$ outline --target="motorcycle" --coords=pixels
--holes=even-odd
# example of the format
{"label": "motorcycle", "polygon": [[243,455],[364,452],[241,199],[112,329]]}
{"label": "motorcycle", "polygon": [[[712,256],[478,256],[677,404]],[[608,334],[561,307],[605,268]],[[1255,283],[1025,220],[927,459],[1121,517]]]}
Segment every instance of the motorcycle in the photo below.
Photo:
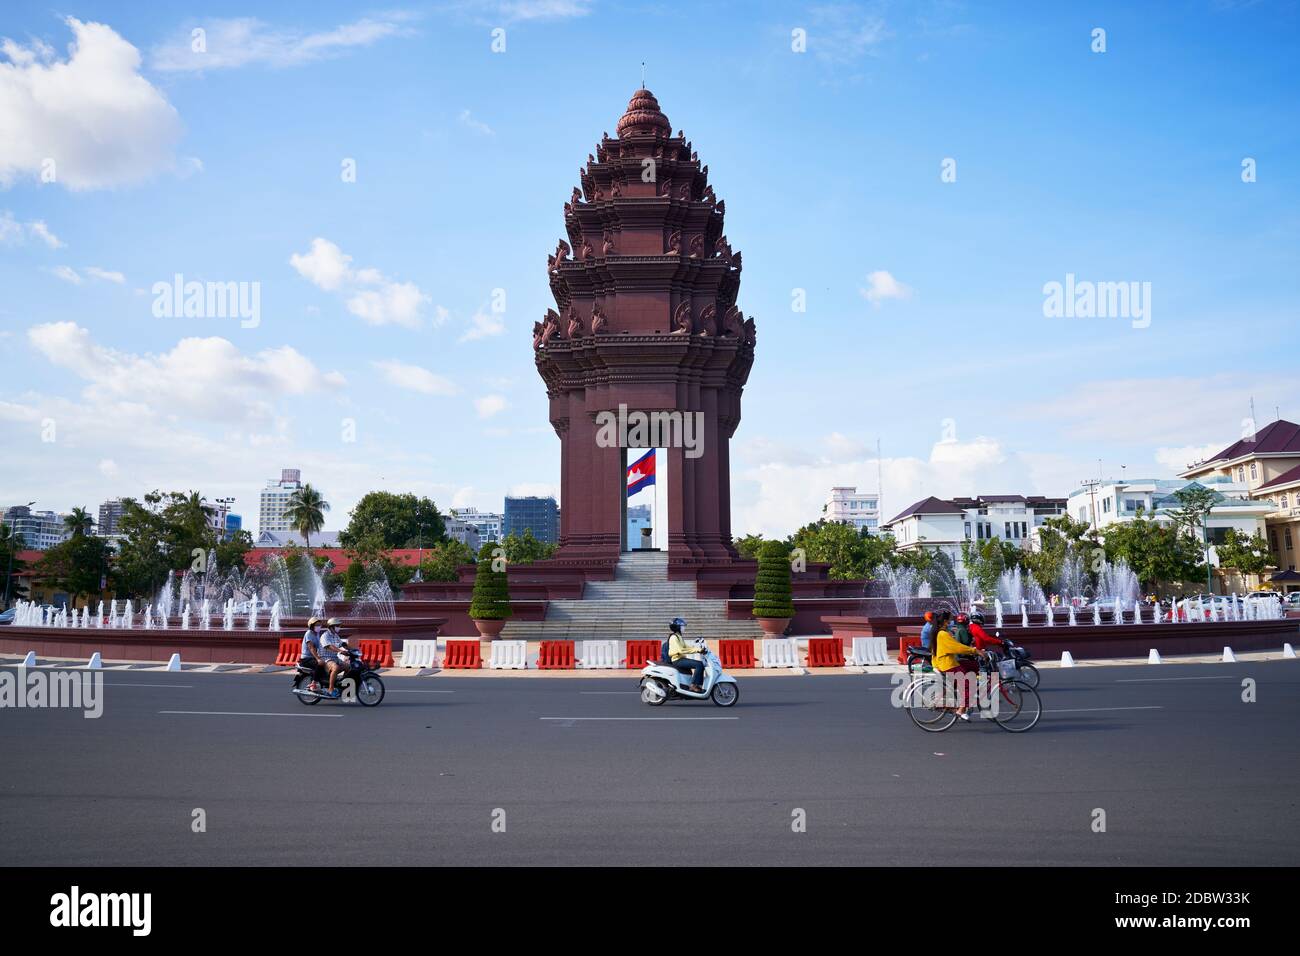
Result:
{"label": "motorcycle", "polygon": [[340,645],[341,651],[339,657],[343,666],[335,680],[335,686],[339,693],[339,697],[331,697],[325,689],[328,685],[328,673],[325,667],[317,663],[314,658],[303,658],[296,666],[291,691],[303,705],[314,705],[322,699],[336,699],[346,702],[356,701],[364,706],[371,707],[378,705],[385,697],[385,687],[377,673],[366,665],[357,651],[353,651],[348,647],[347,640],[343,640]]}
{"label": "motorcycle", "polygon": [[1012,677],[1025,683],[1033,688],[1037,688],[1039,683],[1039,673],[1037,669],[1030,661],[1030,652],[1022,646],[1017,645],[1002,636],[999,631],[994,634],[1003,644],[1003,662],[1014,667],[1014,674],[1004,674],[1005,677]]}
{"label": "motorcycle", "polygon": [[647,662],[641,673],[639,684],[642,702],[652,706],[659,706],[670,700],[679,699],[703,700],[711,699],[714,704],[721,707],[734,706],[740,698],[737,681],[723,672],[720,660],[708,647],[704,639],[695,639],[696,653],[702,655],[705,665],[701,692],[689,691],[691,680],[690,674],[681,672],[666,662]]}

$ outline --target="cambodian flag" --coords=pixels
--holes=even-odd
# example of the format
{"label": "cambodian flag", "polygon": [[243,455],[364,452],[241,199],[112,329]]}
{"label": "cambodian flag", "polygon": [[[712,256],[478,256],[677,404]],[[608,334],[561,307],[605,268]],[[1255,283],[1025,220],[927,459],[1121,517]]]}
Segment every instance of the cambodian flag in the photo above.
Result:
{"label": "cambodian flag", "polygon": [[650,449],[647,453],[627,468],[627,496],[631,496],[648,486],[655,484],[655,449]]}

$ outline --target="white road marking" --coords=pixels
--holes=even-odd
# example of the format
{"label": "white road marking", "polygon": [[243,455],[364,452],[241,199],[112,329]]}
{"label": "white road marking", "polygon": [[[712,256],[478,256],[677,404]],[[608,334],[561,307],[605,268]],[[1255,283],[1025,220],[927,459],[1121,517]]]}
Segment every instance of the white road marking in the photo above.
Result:
{"label": "white road marking", "polygon": [[736,720],[740,717],[540,717],[539,720],[562,721],[634,721],[638,720],[667,721],[678,720],[682,721],[701,720],[715,721]]}
{"label": "white road marking", "polygon": [[391,693],[402,693],[425,694],[453,694],[457,692],[450,690],[434,690],[412,689],[393,689],[386,692]]}
{"label": "white road marking", "polygon": [[160,684],[146,683],[132,683],[124,682],[104,681],[105,687],[144,687],[167,688],[191,688],[195,685]]}
{"label": "white road marking", "polygon": [[1114,711],[1165,709],[1163,706],[1155,705],[1147,706],[1131,706],[1109,707],[1085,708],[1052,709],[1043,711],[1043,716],[1060,713],[1077,712]]}
{"label": "white road marking", "polygon": [[1198,680],[1221,679],[1237,679],[1238,675],[1208,675],[1204,676],[1173,677],[1161,678],[1150,678],[1118,679],[1114,682],[1154,682],[1175,681]]}
{"label": "white road marking", "polygon": [[343,714],[318,714],[296,713],[248,712],[216,712],[194,711],[160,711],[159,714],[174,715],[239,716],[286,717],[304,717],[341,718]]}
{"label": "white road marking", "polygon": [[578,692],[582,695],[632,695],[639,694],[639,691],[635,690],[628,691],[604,691],[600,692],[584,691]]}

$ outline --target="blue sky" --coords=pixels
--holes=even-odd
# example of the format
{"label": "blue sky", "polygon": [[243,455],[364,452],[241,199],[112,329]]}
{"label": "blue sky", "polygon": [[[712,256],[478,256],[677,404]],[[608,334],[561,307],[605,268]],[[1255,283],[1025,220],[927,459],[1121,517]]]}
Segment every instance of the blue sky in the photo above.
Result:
{"label": "blue sky", "polygon": [[[1185,462],[1238,438],[1253,396],[1259,422],[1300,416],[1296,363],[1300,270],[1299,17],[1296,2],[1061,3],[655,4],[537,0],[374,7],[340,3],[16,3],[0,18],[0,232],[0,501],[63,510],[161,486],[231,496],[253,526],[257,489],[283,467],[299,467],[335,506],[326,527],[341,527],[359,495],[378,487],[429,494],[440,504],[499,510],[503,494],[558,492],[559,450],[532,361],[531,328],[550,304],[544,261],[563,232],[561,208],[602,131],[612,132],[647,63],[647,83],[673,124],[692,140],[727,211],[727,234],[746,262],[739,305],[758,322],[758,350],[733,451],[733,528],[783,534],[816,517],[831,484],[883,485],[891,515],[925,494],[1064,493],[1099,472],[1169,476]],[[192,280],[260,284],[260,321],[154,316],[152,286],[179,273]],[[1045,318],[1043,285],[1070,275],[1093,281],[1151,283],[1150,318]],[[56,180],[41,182],[42,160],[54,155]],[[205,30],[206,52],[191,51],[192,29]],[[806,30],[807,52],[792,50],[792,30]],[[944,160],[956,160],[956,182],[940,181]],[[1241,181],[1245,158],[1255,160],[1256,182]],[[1092,52],[1094,28],[1105,29],[1105,52]],[[344,160],[356,160],[356,182],[341,179]],[[807,311],[791,310],[796,289],[806,290]]]}

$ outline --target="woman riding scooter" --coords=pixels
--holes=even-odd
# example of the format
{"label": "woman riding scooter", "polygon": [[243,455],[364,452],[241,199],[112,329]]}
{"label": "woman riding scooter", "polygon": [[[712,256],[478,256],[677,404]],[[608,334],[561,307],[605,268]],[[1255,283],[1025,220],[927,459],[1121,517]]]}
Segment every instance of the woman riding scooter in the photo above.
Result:
{"label": "woman riding scooter", "polygon": [[670,632],[667,642],[667,662],[676,670],[682,673],[690,672],[692,676],[689,691],[702,694],[705,665],[703,661],[687,656],[695,652],[693,648],[688,648],[685,644],[682,632],[687,622],[683,619],[674,617],[669,626]]}

